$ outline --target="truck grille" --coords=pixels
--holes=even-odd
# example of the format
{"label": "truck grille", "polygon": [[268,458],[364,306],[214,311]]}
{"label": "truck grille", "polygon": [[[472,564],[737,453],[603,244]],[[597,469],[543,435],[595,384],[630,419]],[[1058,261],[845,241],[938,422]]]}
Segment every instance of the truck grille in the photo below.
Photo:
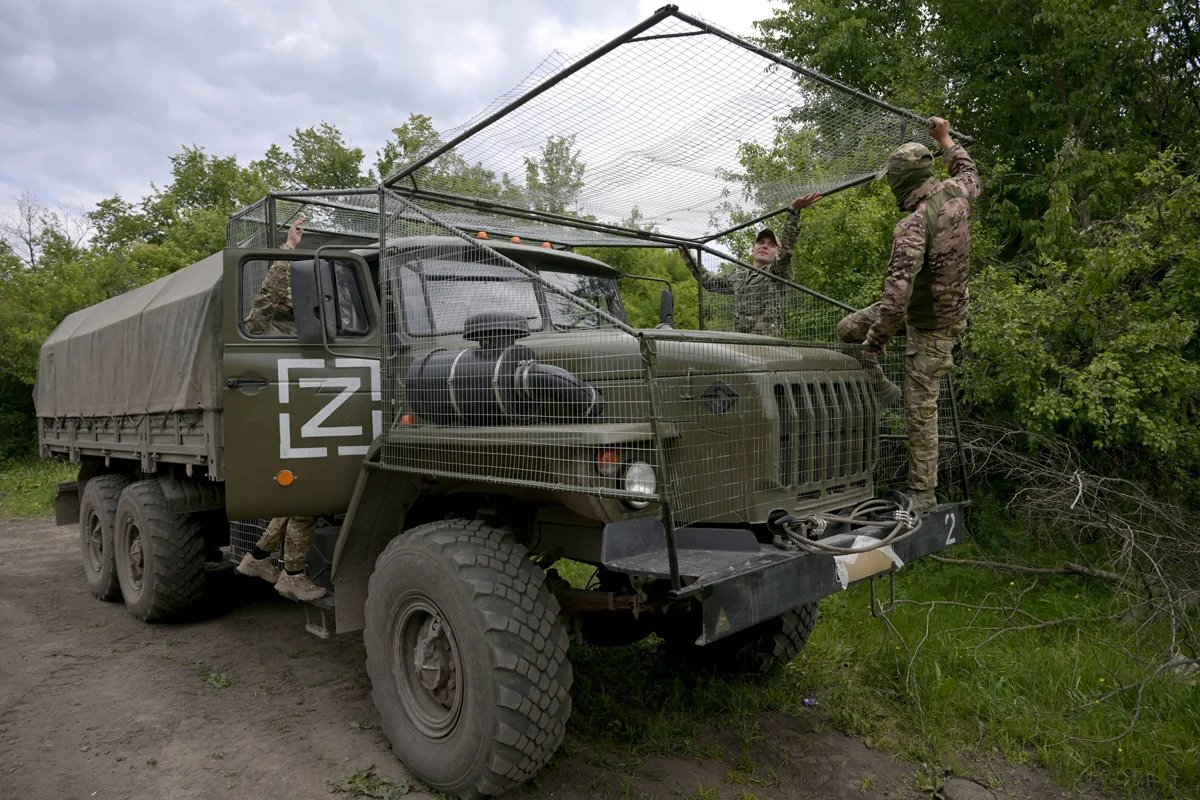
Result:
{"label": "truck grille", "polygon": [[825,496],[868,484],[877,456],[877,437],[879,421],[879,403],[861,372],[853,372],[846,376],[823,375],[802,383],[776,384],[773,388],[778,410],[779,429],[778,478],[782,485],[797,488],[797,499]]}

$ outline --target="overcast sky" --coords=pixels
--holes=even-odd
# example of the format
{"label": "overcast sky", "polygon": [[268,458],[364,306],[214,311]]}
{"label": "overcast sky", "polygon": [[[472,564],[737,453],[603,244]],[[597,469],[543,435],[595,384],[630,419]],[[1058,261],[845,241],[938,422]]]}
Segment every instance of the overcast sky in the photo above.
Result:
{"label": "overcast sky", "polygon": [[[5,0],[0,41],[0,213],[11,209],[16,194],[31,189],[48,207],[63,204],[90,209],[98,200],[118,194],[133,202],[169,180],[169,156],[192,144],[216,156],[235,155],[242,164],[259,157],[272,142],[287,146],[290,132],[326,121],[339,127],[350,144],[364,149],[368,166],[392,130],[414,112],[429,114],[440,131],[463,122],[516,84],[554,49],[572,56],[616,35],[650,15],[665,0],[365,0],[274,2],[207,0],[148,2],[141,0]],[[771,0],[681,0],[680,9],[741,35],[753,35],[752,22],[770,16]]]}

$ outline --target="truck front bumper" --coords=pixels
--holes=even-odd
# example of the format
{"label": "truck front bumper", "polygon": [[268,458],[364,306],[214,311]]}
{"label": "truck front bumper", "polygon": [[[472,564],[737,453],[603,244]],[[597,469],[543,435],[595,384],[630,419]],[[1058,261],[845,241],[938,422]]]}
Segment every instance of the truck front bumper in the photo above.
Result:
{"label": "truck front bumper", "polygon": [[[832,594],[869,577],[892,570],[956,543],[967,536],[964,520],[966,503],[942,504],[925,515],[914,533],[870,557],[819,555],[760,544],[751,531],[745,529],[685,527],[674,531],[680,586],[671,592],[672,599],[697,598],[702,604],[703,630],[697,644],[706,644]],[[601,562],[606,569],[625,574],[656,578],[671,578],[666,532],[660,520],[645,518],[605,526]],[[883,537],[881,528],[861,528],[853,535],[841,534],[821,540],[849,548],[857,536]]]}

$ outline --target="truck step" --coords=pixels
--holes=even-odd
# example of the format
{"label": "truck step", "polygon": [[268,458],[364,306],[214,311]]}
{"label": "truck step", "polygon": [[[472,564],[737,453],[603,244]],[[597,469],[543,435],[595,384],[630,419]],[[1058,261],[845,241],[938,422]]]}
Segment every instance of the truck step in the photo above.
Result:
{"label": "truck step", "polygon": [[313,601],[303,602],[306,620],[305,630],[323,640],[330,640],[334,625],[334,599],[332,593]]}

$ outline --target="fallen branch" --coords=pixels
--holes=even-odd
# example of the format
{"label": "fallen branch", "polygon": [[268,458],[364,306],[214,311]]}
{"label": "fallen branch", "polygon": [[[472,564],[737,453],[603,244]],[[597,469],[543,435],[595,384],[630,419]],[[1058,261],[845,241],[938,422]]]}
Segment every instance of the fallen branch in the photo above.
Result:
{"label": "fallen branch", "polygon": [[943,563],[985,567],[1034,574],[1080,574],[1120,584],[1125,582],[1123,577],[1115,573],[1101,570],[1072,562],[1064,562],[1058,567],[1040,567],[978,559],[962,559],[933,555],[932,559]]}

